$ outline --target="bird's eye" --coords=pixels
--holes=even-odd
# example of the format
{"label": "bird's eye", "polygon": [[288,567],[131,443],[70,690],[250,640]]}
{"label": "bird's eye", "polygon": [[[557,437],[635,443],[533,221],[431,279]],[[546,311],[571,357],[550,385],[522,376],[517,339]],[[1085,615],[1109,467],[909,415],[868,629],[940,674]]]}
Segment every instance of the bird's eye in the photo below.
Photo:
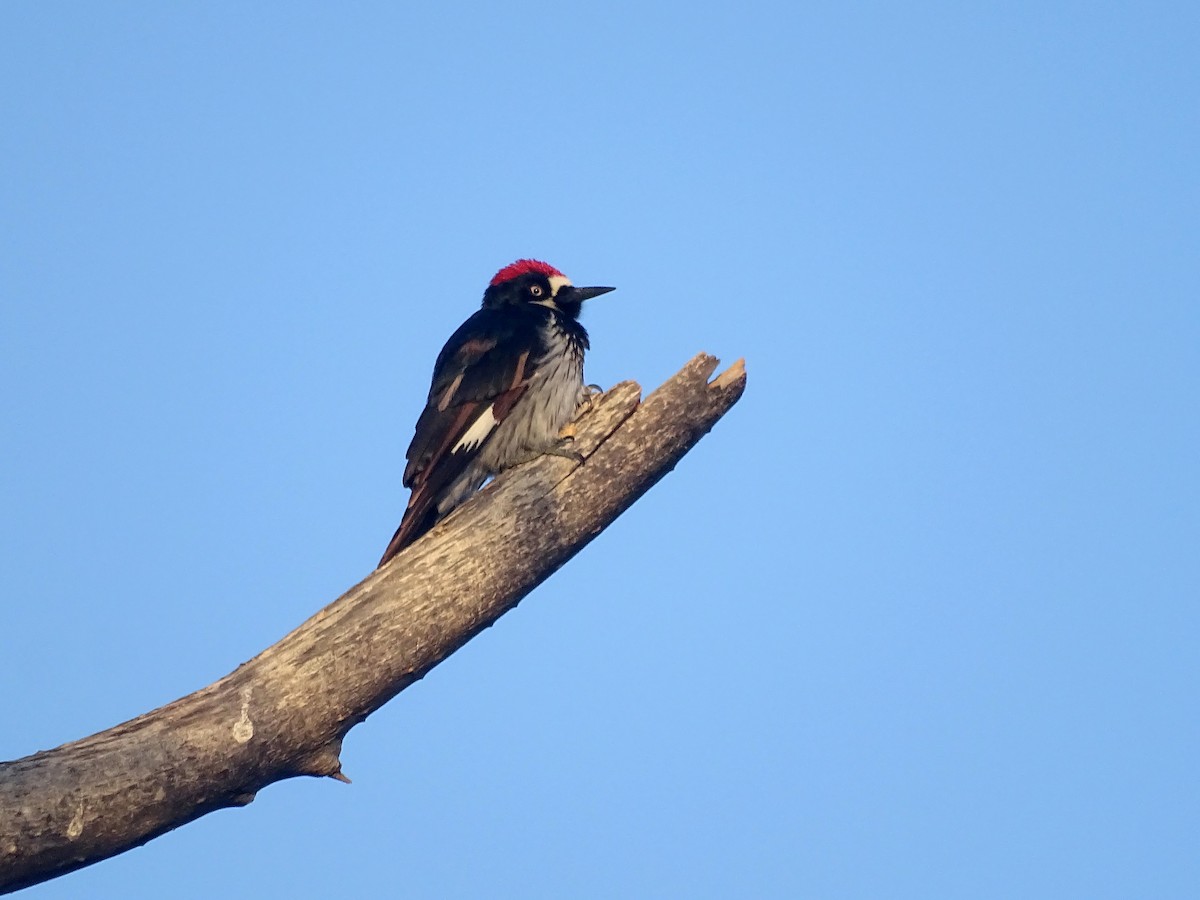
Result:
{"label": "bird's eye", "polygon": [[530,292],[532,296],[539,297],[543,294],[543,289],[538,285],[532,285],[530,288]]}

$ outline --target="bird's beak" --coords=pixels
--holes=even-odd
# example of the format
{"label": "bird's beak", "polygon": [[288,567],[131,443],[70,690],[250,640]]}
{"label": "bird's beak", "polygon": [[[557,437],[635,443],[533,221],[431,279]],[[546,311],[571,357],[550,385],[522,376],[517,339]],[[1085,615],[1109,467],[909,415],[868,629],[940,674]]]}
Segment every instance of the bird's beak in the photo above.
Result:
{"label": "bird's beak", "polygon": [[559,291],[555,298],[558,301],[581,302],[615,290],[615,287],[577,287],[564,285]]}

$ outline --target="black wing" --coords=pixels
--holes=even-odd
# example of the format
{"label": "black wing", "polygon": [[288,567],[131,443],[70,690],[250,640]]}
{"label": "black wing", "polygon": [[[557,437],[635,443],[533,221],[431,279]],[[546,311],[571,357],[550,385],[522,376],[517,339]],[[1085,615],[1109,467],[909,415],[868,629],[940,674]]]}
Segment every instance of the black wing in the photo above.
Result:
{"label": "black wing", "polygon": [[475,313],[453,334],[437,358],[427,403],[416,425],[415,435],[408,449],[403,485],[413,489],[402,522],[378,565],[384,564],[433,525],[437,516],[437,501],[475,458],[495,430],[527,390],[536,365],[544,352],[541,335],[545,315],[541,309],[509,309],[503,311],[485,308]]}

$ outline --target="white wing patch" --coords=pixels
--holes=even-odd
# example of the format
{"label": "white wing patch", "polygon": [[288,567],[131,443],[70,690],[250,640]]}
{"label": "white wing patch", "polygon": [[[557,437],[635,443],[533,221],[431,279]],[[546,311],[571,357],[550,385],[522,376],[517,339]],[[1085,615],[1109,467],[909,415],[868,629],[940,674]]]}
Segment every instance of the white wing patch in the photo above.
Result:
{"label": "white wing patch", "polygon": [[498,423],[493,412],[494,403],[485,408],[459,441],[450,452],[456,452],[466,450],[471,450],[479,446],[488,436]]}

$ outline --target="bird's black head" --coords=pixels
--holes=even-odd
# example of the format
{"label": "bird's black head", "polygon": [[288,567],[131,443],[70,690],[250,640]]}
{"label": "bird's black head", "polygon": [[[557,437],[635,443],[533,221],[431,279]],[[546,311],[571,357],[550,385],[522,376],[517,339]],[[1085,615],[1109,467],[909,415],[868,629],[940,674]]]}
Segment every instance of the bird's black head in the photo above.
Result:
{"label": "bird's black head", "polygon": [[585,300],[615,290],[611,287],[574,287],[566,276],[549,264],[531,259],[521,259],[502,269],[493,277],[483,297],[483,307],[493,309],[530,304],[534,304],[555,310],[572,319],[579,317],[582,304]]}

